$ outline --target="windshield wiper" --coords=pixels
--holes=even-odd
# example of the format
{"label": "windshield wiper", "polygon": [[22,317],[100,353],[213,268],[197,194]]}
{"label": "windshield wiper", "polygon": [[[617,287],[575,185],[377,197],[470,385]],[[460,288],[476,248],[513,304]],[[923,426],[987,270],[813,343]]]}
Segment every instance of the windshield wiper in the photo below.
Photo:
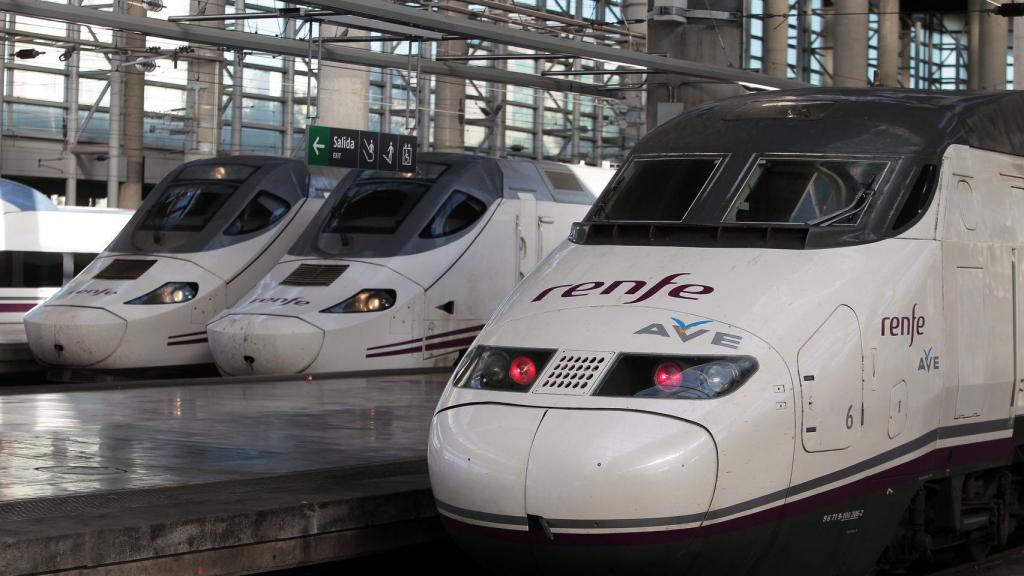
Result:
{"label": "windshield wiper", "polygon": [[858,213],[865,208],[876,191],[874,184],[879,174],[876,174],[869,183],[863,184],[859,192],[850,205],[837,211],[806,222],[807,226],[828,226]]}

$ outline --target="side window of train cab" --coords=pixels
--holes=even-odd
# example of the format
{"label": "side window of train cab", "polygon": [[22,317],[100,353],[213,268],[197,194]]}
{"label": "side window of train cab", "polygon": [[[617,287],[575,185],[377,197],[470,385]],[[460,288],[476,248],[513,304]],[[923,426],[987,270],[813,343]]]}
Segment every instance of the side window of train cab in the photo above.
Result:
{"label": "side window of train cab", "polygon": [[462,191],[456,190],[451,193],[425,227],[420,234],[420,238],[438,238],[451,235],[466,229],[478,220],[486,211],[486,206],[484,202]]}
{"label": "side window of train cab", "polygon": [[269,192],[260,191],[245,207],[235,219],[225,230],[224,234],[229,236],[247,234],[268,228],[277,222],[287,213],[291,206],[287,201]]}

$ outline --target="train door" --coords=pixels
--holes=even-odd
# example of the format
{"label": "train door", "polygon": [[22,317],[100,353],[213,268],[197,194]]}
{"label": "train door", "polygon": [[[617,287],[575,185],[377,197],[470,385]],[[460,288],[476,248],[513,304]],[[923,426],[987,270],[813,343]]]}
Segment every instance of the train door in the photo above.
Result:
{"label": "train door", "polygon": [[856,315],[850,307],[844,305],[837,308],[797,353],[802,403],[802,439],[805,452],[820,452],[845,449],[852,445],[860,435],[863,424],[863,368],[864,360],[860,326]]}
{"label": "train door", "polygon": [[547,203],[537,203],[535,191],[515,190],[518,196],[519,210],[517,221],[518,245],[519,254],[516,260],[518,269],[517,279],[525,277],[539,261],[543,255],[541,243],[542,239],[538,227],[539,222],[538,205]]}
{"label": "train door", "polygon": [[1017,353],[1013,348],[1015,328],[1013,295],[1015,287],[1013,253],[1004,236],[1013,225],[1003,221],[1011,209],[1008,192],[998,179],[999,167],[993,165],[997,160],[986,153],[959,146],[950,148],[947,174],[943,183],[947,200],[943,242],[943,303],[946,337],[953,358],[944,359],[942,366],[947,399],[941,424],[950,425],[1008,416],[1015,379],[1014,369]]}

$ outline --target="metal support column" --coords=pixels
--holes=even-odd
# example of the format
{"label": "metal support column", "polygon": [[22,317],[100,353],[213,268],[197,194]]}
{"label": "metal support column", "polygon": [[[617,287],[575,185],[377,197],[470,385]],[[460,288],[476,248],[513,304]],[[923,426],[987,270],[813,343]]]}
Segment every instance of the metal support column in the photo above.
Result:
{"label": "metal support column", "polygon": [[900,37],[901,48],[900,61],[900,87],[907,88],[911,87],[912,49],[912,33],[909,28],[905,29],[901,26]]}
{"label": "metal support column", "polygon": [[[121,184],[118,208],[135,209],[141,202],[144,175],[143,145],[143,136],[145,121],[145,72],[134,65],[146,47],[146,37],[136,34],[125,34],[125,48],[131,52],[122,66],[124,89],[123,120],[122,126],[125,167],[125,181]],[[126,8],[127,15],[141,17],[146,17],[146,9],[138,2],[128,1]]]}
{"label": "metal support column", "polygon": [[[1013,23],[1012,47],[1014,56],[1013,79],[1013,86],[1014,90],[1020,90],[1024,89],[1024,22],[1014,18]],[[1024,3],[1024,0],[1015,0],[1015,3]]]}
{"label": "metal support column", "polygon": [[981,10],[986,4],[985,0],[968,0],[968,57],[967,61],[968,73],[968,90],[975,90],[979,89],[981,81],[981,37],[982,33],[981,28]]}
{"label": "metal support column", "polygon": [[[232,111],[231,132],[231,153],[237,155],[241,153],[243,107],[242,102],[244,70],[244,51],[236,49],[234,53],[234,60],[232,76],[232,92],[231,107]],[[234,0],[235,14],[245,14],[245,0]],[[234,21],[236,31],[244,31],[244,20],[240,19]]]}
{"label": "metal support column", "polygon": [[[488,88],[488,100],[491,113],[491,130],[489,136],[488,148],[491,154],[497,156],[503,156],[505,152],[505,96],[507,84],[489,83]],[[500,56],[507,54],[507,45],[493,45],[494,54]],[[508,66],[504,59],[491,61],[494,68],[504,69]]]}
{"label": "metal support column", "polygon": [[1008,42],[1008,22],[1006,18],[985,11],[981,16],[981,59],[979,65],[979,90],[1005,90],[1006,86]]}
{"label": "metal support column", "polygon": [[807,82],[811,81],[813,54],[814,48],[813,43],[814,39],[813,22],[814,13],[812,0],[797,0],[797,79]]}
{"label": "metal support column", "polygon": [[[572,124],[571,147],[571,162],[575,164],[580,160],[580,145],[581,119],[580,106],[581,108],[581,99],[579,94],[567,95],[567,100],[572,103],[571,120]],[[572,68],[575,72],[581,70],[581,66],[580,59],[574,59]]]}
{"label": "metal support column", "polygon": [[877,85],[885,87],[897,87],[899,83],[899,72],[901,40],[900,35],[900,0],[879,0],[879,31],[878,72]]}
{"label": "metal support column", "polygon": [[[107,190],[107,207],[119,207],[121,145],[122,125],[122,111],[124,98],[122,74],[120,70],[123,59],[120,51],[124,48],[123,33],[114,29],[112,36],[114,40],[115,51],[111,55],[109,122],[109,140]],[[125,0],[113,0],[114,14],[123,14]]]}
{"label": "metal support column", "polygon": [[[215,157],[220,144],[222,123],[220,107],[223,66],[223,52],[203,45],[192,44],[192,48],[198,58],[188,60],[187,105],[189,124],[189,137],[184,156],[185,161]],[[190,13],[194,15],[216,15],[224,13],[224,0],[190,0]],[[223,31],[223,21],[214,20],[198,24]]]}
{"label": "metal support column", "polygon": [[[370,88],[369,69],[345,63],[331,63],[324,61],[322,57],[330,43],[322,43],[323,49],[318,51],[318,72],[316,96],[318,123],[327,126],[363,130],[368,128]],[[320,38],[327,39],[343,37],[350,33],[351,29],[326,22],[320,25]],[[390,70],[383,70],[384,74],[391,74]],[[410,76],[406,75],[407,89]],[[408,50],[414,49],[410,42]]]}
{"label": "metal support column", "polygon": [[[434,149],[438,152],[462,153],[465,148],[464,132],[466,83],[465,79],[447,76],[435,76],[436,90],[434,122]],[[464,56],[468,54],[468,46],[465,40],[447,40],[438,43],[438,56]],[[453,0],[446,0],[444,6],[452,5]]]}
{"label": "metal support column", "polygon": [[[77,143],[79,104],[79,64],[80,60],[78,47],[76,43],[80,38],[80,25],[71,22],[68,26],[68,35],[73,51],[66,61],[67,78],[66,91],[67,112],[65,124],[64,168],[65,180],[65,205],[72,206],[77,205],[77,179],[78,174],[77,159],[74,150]],[[82,0],[72,0],[73,5],[80,6]]]}
{"label": "metal support column", "polygon": [[[296,152],[294,144],[294,118],[295,107],[294,96],[295,74],[295,58],[291,56],[284,56],[284,87],[283,94],[285,99],[284,104],[284,129],[283,156],[292,157]],[[287,18],[285,24],[285,38],[294,39],[296,35],[296,21],[292,18]],[[300,157],[304,154],[305,150],[299,150],[298,153]]]}
{"label": "metal support column", "polygon": [[785,78],[787,76],[789,17],[789,0],[765,0],[765,15],[763,19],[763,38],[764,42],[762,71],[768,75]]}
{"label": "metal support column", "polygon": [[862,87],[867,85],[868,21],[869,0],[836,0],[834,19],[834,54],[833,85],[839,87]]}
{"label": "metal support column", "polygon": [[[423,72],[418,65],[416,73],[417,117],[416,132],[419,151],[429,151],[431,142],[431,85],[430,75]],[[418,64],[431,58],[431,47],[430,42],[418,42]]]}
{"label": "metal support column", "polygon": [[[623,100],[624,106],[619,108],[625,120],[625,126],[622,131],[622,142],[623,152],[633,146],[644,134],[646,130],[646,90],[631,90],[624,93]],[[627,28],[631,33],[647,35],[648,4],[646,0],[623,0],[623,13],[627,23]],[[643,75],[638,74],[622,76],[620,81],[625,85],[634,86],[642,86],[645,80]],[[632,36],[631,42],[633,50],[644,52],[648,50],[646,39],[642,41]]]}

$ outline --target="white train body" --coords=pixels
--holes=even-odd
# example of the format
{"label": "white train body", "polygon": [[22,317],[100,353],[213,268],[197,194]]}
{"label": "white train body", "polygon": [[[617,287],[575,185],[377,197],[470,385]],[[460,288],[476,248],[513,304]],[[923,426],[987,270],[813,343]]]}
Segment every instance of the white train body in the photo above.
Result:
{"label": "white train body", "polygon": [[69,281],[109,244],[131,217],[131,211],[98,208],[58,207],[38,191],[19,183],[8,180],[0,180],[0,324],[21,324],[24,314],[54,294],[61,286]]}
{"label": "white train body", "polygon": [[807,90],[730,99],[694,110],[648,135],[571,238],[531,273],[492,317],[454,374],[431,424],[428,461],[435,500],[453,536],[485,565],[502,573],[607,573],[864,575],[879,561],[894,567],[953,545],[975,551],[1004,541],[1020,511],[1015,446],[1024,442],[1021,408],[1024,392],[1024,278],[1018,252],[1024,249],[1024,99],[1016,94],[959,97],[908,91]]}
{"label": "white train body", "polygon": [[572,223],[582,218],[598,193],[580,182],[571,168],[557,163],[455,155],[421,154],[416,176],[359,170],[340,183],[306,233],[273,270],[251,292],[209,325],[210,346],[219,369],[226,374],[311,373],[451,366],[472,341],[488,317],[521,277],[566,237]]}
{"label": "white train body", "polygon": [[309,222],[322,200],[309,197],[308,172],[302,162],[268,157],[236,157],[189,162],[171,172],[149,195],[124,230],[103,254],[43,305],[26,315],[25,322],[30,348],[38,360],[50,366],[111,371],[163,367],[179,368],[212,363],[204,327],[218,312],[237,301],[273,266]]}

